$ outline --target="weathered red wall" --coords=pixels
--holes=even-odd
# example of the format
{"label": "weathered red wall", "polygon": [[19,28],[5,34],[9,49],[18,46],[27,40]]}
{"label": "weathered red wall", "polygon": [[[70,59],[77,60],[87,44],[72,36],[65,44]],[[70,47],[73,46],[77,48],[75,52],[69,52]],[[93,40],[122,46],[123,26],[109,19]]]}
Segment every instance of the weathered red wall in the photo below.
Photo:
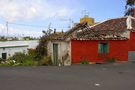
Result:
{"label": "weathered red wall", "polygon": [[131,32],[130,34],[129,45],[129,51],[135,51],[135,32]]}
{"label": "weathered red wall", "polygon": [[[88,62],[103,62],[106,58],[110,57],[110,58],[114,57],[118,59],[120,60],[118,61],[127,61],[128,59],[128,49],[129,49],[128,45],[128,41],[127,40],[119,41],[121,40],[113,41],[114,40],[110,41],[101,41],[93,40],[83,41],[75,40],[71,40],[71,55],[72,63],[79,63],[83,60],[85,59],[90,61]],[[101,42],[109,42],[109,53],[106,55],[99,55],[98,52],[98,43],[100,43]]]}

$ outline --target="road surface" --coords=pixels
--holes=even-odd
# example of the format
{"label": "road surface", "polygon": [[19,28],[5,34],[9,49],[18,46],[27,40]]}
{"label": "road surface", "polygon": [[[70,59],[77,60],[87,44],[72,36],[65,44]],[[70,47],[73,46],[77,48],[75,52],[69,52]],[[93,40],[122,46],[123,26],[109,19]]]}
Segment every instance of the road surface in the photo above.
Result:
{"label": "road surface", "polygon": [[106,64],[86,65],[74,65],[66,67],[47,66],[41,67],[0,67],[0,90],[135,90],[135,63],[124,63],[122,64],[114,63],[112,64]]}

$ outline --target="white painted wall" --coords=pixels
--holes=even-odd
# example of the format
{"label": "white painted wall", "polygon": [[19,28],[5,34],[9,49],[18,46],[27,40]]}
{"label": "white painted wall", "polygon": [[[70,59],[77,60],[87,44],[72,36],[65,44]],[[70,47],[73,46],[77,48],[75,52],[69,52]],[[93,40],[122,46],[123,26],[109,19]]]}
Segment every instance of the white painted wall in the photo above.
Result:
{"label": "white painted wall", "polygon": [[62,63],[62,57],[68,53],[69,55],[69,59],[65,60],[64,61],[64,65],[71,65],[70,54],[70,43],[69,43],[62,41],[50,41],[48,44],[48,56],[49,54],[52,58],[53,61],[53,44],[58,44],[58,58]]}
{"label": "white painted wall", "polygon": [[37,44],[38,46],[39,41],[37,40],[30,40],[28,41],[8,41],[0,42],[0,46],[13,45],[29,45],[28,49],[29,48],[34,48],[32,49],[36,48]]}
{"label": "white painted wall", "polygon": [[37,40],[33,40],[29,41],[10,41],[0,42],[0,47],[4,47],[13,46],[19,46],[28,45],[28,47],[19,47],[5,48],[6,49],[0,48],[0,58],[2,58],[2,53],[7,53],[7,58],[9,58],[9,57],[14,55],[16,52],[20,52],[25,53],[23,52],[27,53],[29,48],[35,49],[38,44],[39,41]]}
{"label": "white painted wall", "polygon": [[7,58],[11,57],[12,56],[16,53],[20,52],[25,53],[27,53],[27,48],[29,47],[17,47],[15,48],[0,48],[0,58],[2,58],[2,53],[7,53]]}

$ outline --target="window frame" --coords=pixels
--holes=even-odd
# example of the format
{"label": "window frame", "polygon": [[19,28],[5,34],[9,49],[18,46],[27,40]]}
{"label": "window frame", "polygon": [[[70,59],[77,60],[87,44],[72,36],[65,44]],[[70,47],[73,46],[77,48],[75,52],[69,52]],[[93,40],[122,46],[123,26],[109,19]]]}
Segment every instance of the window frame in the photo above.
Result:
{"label": "window frame", "polygon": [[[109,52],[109,43],[107,42],[99,42],[98,45],[98,54],[108,54]],[[105,46],[106,43],[106,48]]]}

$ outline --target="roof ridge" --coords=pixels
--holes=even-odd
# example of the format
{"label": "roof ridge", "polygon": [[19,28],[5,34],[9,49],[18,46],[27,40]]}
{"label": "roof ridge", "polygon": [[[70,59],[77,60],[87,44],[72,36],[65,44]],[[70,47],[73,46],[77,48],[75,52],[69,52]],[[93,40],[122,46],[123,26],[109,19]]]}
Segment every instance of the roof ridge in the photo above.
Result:
{"label": "roof ridge", "polygon": [[[127,18],[127,16],[125,16],[123,17],[113,18],[104,20],[103,22],[90,26],[90,28],[94,27],[101,24],[110,20],[120,19],[123,18]],[[131,18],[135,19],[134,17]]]}

